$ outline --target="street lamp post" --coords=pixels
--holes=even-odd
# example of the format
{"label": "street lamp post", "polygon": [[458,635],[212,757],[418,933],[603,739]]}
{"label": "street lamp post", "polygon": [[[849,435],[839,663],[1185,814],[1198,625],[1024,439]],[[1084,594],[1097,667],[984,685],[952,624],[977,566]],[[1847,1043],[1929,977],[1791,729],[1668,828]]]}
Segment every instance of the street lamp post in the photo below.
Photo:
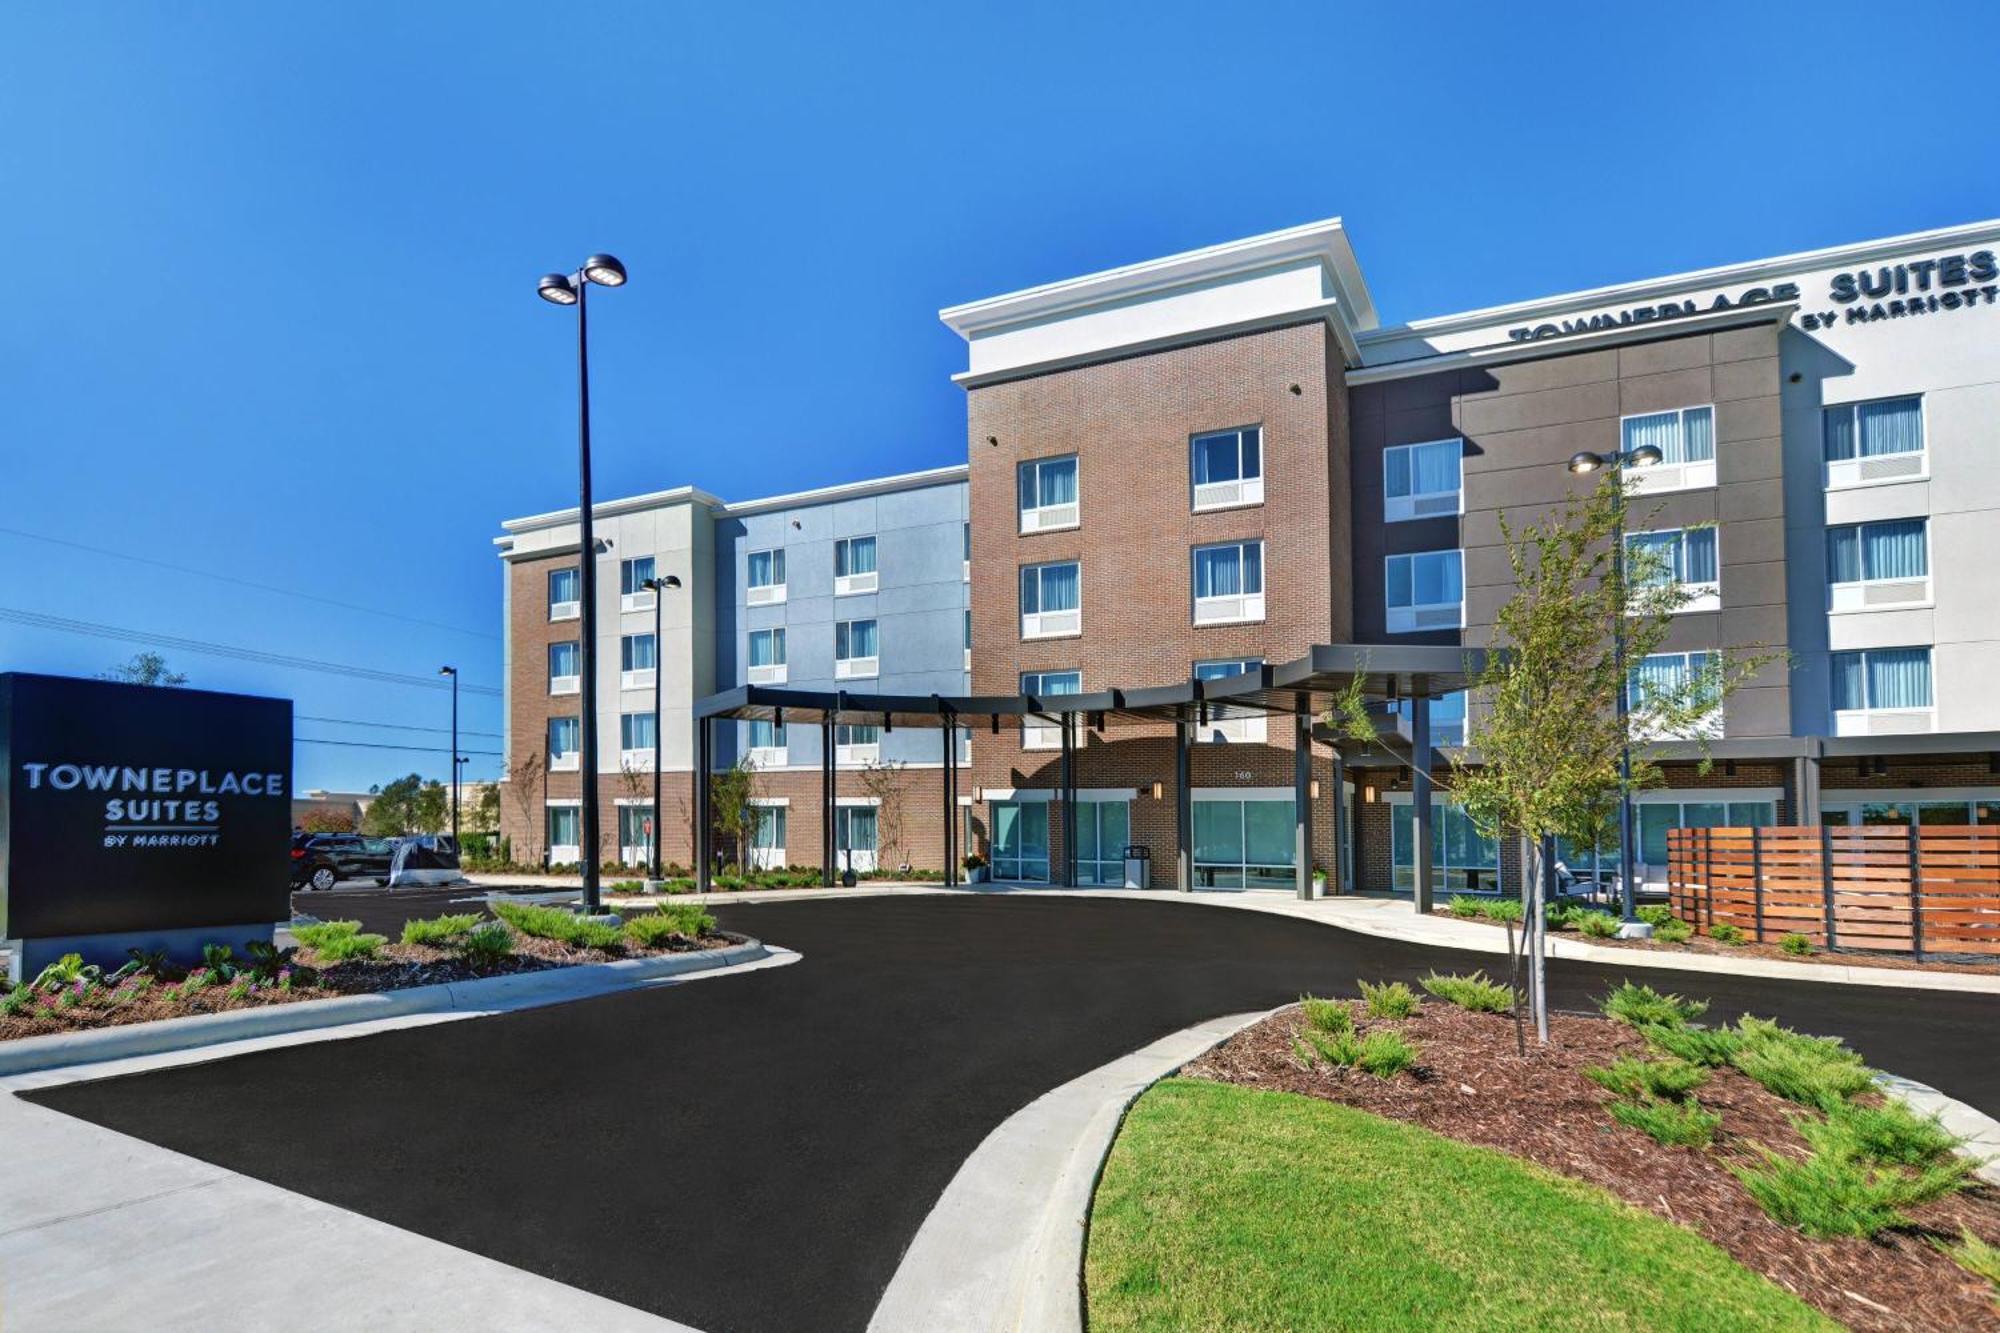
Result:
{"label": "street lamp post", "polygon": [[623,263],[608,254],[594,254],[574,274],[548,273],[538,281],[538,295],[553,304],[577,307],[579,395],[579,544],[581,613],[580,642],[581,777],[580,829],[584,908],[594,914],[600,907],[600,834],[599,829],[596,659],[596,552],[593,523],[587,329],[587,290],[592,283],[616,288],[628,281]]}
{"label": "street lamp post", "polygon": [[681,584],[677,576],[669,574],[648,579],[641,585],[653,591],[655,598],[655,657],[653,787],[652,829],[650,840],[650,878],[657,881],[663,877],[659,850],[663,813],[662,790],[662,739],[664,720],[662,711],[663,643],[663,604],[665,591],[679,588]]}
{"label": "street lamp post", "polygon": [[1636,916],[1634,837],[1635,813],[1631,790],[1630,685],[1626,667],[1626,607],[1625,474],[1628,469],[1649,467],[1662,462],[1662,452],[1650,444],[1605,455],[1585,451],[1574,455],[1567,466],[1572,473],[1585,476],[1605,469],[1615,473],[1613,577],[1621,602],[1613,610],[1614,670],[1619,683],[1616,704],[1621,741],[1620,765],[1619,862],[1622,919],[1618,931],[1619,938],[1649,938],[1653,930]]}
{"label": "street lamp post", "polygon": [[454,849],[458,850],[460,829],[460,769],[458,723],[459,699],[459,672],[455,666],[447,665],[440,668],[439,675],[450,677],[452,694],[451,725],[451,830]]}

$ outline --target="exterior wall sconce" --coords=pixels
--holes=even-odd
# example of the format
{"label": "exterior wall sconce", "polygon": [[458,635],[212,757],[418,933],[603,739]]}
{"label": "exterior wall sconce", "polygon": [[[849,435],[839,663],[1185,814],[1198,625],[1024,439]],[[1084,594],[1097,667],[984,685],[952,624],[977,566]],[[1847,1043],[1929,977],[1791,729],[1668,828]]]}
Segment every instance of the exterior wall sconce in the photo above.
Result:
{"label": "exterior wall sconce", "polygon": [[1364,802],[1372,804],[1377,802],[1378,798],[1378,789],[1373,783],[1365,785],[1363,794]]}
{"label": "exterior wall sconce", "polygon": [[1309,788],[1309,794],[1311,799],[1316,800],[1320,799],[1321,793],[1321,785],[1318,778],[1310,779]]}
{"label": "exterior wall sconce", "polygon": [[1151,798],[1157,801],[1163,799],[1164,792],[1162,781],[1154,780],[1151,785]]}

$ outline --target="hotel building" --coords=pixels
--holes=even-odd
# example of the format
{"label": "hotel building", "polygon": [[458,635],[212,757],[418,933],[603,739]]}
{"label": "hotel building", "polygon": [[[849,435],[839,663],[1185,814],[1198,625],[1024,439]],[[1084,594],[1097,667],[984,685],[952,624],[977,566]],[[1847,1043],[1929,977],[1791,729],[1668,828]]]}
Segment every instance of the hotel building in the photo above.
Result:
{"label": "hotel building", "polygon": [[[1499,520],[1538,517],[1579,485],[1570,457],[1653,444],[1664,460],[1635,474],[1632,540],[1660,550],[1690,595],[1661,652],[1634,666],[1634,690],[1682,675],[1718,648],[1779,655],[1706,726],[1707,772],[1688,738],[1661,738],[1667,784],[1639,797],[1640,861],[1659,880],[1669,827],[1731,823],[2000,822],[1999,643],[1982,572],[2000,558],[2000,221],[1879,240],[1383,327],[1343,224],[1332,220],[977,301],[941,313],[967,344],[965,454],[932,471],[738,503],[685,488],[600,504],[601,836],[607,859],[642,857],[651,798],[654,672],[663,672],[664,856],[690,861],[696,701],[744,685],[901,696],[1039,696],[1225,681],[1303,657],[1317,645],[1484,647],[1511,588]],[[1296,737],[1288,719],[1206,704],[1189,714],[1188,813],[1179,812],[1173,722],[1077,728],[1071,811],[1058,812],[1060,728],[1033,716],[957,734],[959,847],[987,855],[999,880],[1122,882],[1124,847],[1143,845],[1169,885],[1183,850],[1195,886],[1292,885]],[[575,510],[505,522],[509,761],[546,754],[543,790],[503,801],[517,856],[577,856]],[[940,866],[942,731],[856,723],[836,734],[836,839],[857,867]],[[1410,772],[1384,750],[1312,748],[1314,856],[1359,890],[1409,890],[1416,858]],[[720,723],[710,763],[753,765],[760,863],[822,862],[821,731],[764,720]],[[1516,874],[1509,851],[1481,838],[1441,793],[1434,828],[1440,890],[1492,891]],[[651,595],[637,586],[656,571],[679,576],[655,644]],[[1432,707],[1440,744],[1465,742],[1463,697]]]}

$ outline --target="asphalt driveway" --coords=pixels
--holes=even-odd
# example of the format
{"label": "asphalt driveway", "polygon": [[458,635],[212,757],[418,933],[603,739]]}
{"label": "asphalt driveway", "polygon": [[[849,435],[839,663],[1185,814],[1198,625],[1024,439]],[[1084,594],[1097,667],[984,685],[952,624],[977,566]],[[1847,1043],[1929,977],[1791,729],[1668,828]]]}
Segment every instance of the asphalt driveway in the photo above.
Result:
{"label": "asphalt driveway", "polygon": [[[303,1046],[29,1094],[39,1103],[706,1330],[862,1329],[911,1237],[959,1164],[995,1125],[1045,1090],[1206,1017],[1278,1005],[1306,990],[1352,995],[1356,978],[1413,978],[1432,968],[1492,967],[1494,957],[1428,949],[1279,917],[1173,900],[923,896],[725,905],[723,926],[802,951],[794,966],[493,1017]],[[1621,975],[1712,998],[1720,1018],[1746,1009],[1850,1040],[1872,1061],[2000,1113],[2000,998],[1668,974],[1552,963],[1552,1002],[1579,1009]],[[312,1255],[298,1256],[302,1301],[340,1299],[311,1289]]]}

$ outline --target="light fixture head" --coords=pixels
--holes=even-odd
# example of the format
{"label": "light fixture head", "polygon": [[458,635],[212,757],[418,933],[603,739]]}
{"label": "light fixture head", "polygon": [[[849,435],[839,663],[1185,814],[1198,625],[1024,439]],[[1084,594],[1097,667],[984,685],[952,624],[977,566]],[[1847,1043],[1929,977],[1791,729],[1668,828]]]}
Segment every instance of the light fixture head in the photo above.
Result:
{"label": "light fixture head", "polygon": [[609,287],[622,286],[627,280],[627,274],[624,266],[617,258],[608,254],[594,254],[584,263],[583,272],[588,281]]}
{"label": "light fixture head", "polygon": [[566,306],[575,304],[578,299],[578,293],[575,285],[568,276],[558,273],[551,273],[543,276],[538,283],[538,294],[544,299],[552,303]]}
{"label": "light fixture head", "polygon": [[1649,444],[1636,447],[1627,457],[1627,466],[1646,467],[1657,465],[1663,461],[1663,453],[1658,447]]}
{"label": "light fixture head", "polygon": [[1605,459],[1593,452],[1584,451],[1573,455],[1568,464],[1568,468],[1573,474],[1586,475],[1595,472],[1604,466]]}
{"label": "light fixture head", "polygon": [[439,676],[457,676],[457,669],[455,666],[446,665],[439,668]]}
{"label": "light fixture head", "polygon": [[1157,801],[1163,799],[1163,782],[1156,780],[1151,783],[1151,798]]}
{"label": "light fixture head", "polygon": [[665,587],[669,589],[677,589],[681,587],[681,582],[676,575],[669,574],[664,577],[663,583]]}

